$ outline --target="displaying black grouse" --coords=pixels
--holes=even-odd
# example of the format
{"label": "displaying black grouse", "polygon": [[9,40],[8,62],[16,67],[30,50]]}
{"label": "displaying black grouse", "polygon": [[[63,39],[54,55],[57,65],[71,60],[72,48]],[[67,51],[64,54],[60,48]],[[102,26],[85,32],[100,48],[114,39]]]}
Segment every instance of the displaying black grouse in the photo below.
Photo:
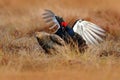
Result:
{"label": "displaying black grouse", "polygon": [[47,24],[50,24],[50,29],[49,27],[50,31],[52,29],[56,29],[53,33],[58,35],[67,42],[68,42],[70,36],[74,41],[77,41],[79,46],[85,44],[89,45],[87,46],[92,45],[98,45],[99,43],[99,42],[103,41],[102,37],[100,36],[105,36],[105,31],[101,28],[93,23],[91,23],[91,22],[80,19],[76,21],[75,22],[75,23],[72,28],[70,27],[69,26],[63,19],[63,18],[60,17],[56,15],[50,10],[45,10],[45,13],[43,14],[43,18]]}
{"label": "displaying black grouse", "polygon": [[[43,32],[37,32],[36,35],[37,41],[38,41],[40,46],[44,49],[46,53],[50,53],[51,50],[58,50],[57,45],[62,47],[64,43],[65,40],[66,43],[70,43],[73,42],[78,45],[79,51],[82,52],[87,48],[85,47],[89,47],[89,45],[99,45],[100,42],[103,41],[102,36],[105,36],[105,31],[103,29],[96,25],[90,22],[84,20],[80,20],[80,19],[75,21],[74,25],[71,27],[67,24],[68,23],[64,21],[63,18],[60,17],[55,15],[51,10],[45,10],[45,13],[43,13],[43,18],[45,21],[49,26],[49,30],[54,30],[53,33],[54,34],[50,34]],[[71,46],[74,47],[74,46],[75,45]],[[61,40],[63,39],[64,41]]]}

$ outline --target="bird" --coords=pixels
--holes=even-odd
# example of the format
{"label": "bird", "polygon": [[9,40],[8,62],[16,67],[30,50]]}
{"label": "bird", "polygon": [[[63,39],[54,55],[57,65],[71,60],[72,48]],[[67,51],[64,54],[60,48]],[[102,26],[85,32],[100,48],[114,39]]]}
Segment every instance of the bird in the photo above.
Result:
{"label": "bird", "polygon": [[88,46],[95,45],[95,46],[101,44],[99,43],[104,41],[102,37],[107,35],[104,33],[106,33],[104,29],[103,29],[99,26],[89,21],[83,20],[85,19],[80,19],[76,20],[72,26],[72,27],[69,26],[67,22],[65,22],[63,18],[55,14],[55,13],[48,9],[45,9],[43,14],[42,15],[43,18],[46,23],[49,24],[49,30],[56,29],[53,32],[53,34],[55,34],[59,36],[68,43],[69,43],[69,40],[70,38],[77,42],[79,46],[86,45]]}
{"label": "bird", "polygon": [[49,54],[53,54],[52,53],[51,49],[52,50],[57,52],[59,47],[64,47],[65,43],[63,39],[61,39],[58,35],[52,34],[50,34],[46,32],[35,32],[35,36],[37,40],[37,41],[41,47],[42,47],[45,52],[45,53]]}

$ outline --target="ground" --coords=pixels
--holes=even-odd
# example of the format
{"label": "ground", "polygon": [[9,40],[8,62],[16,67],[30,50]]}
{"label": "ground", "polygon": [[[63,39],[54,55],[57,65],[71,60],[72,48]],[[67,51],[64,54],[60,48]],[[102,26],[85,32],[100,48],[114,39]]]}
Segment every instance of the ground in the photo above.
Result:
{"label": "ground", "polygon": [[[39,80],[74,80],[80,79],[85,80],[119,80],[120,78],[120,22],[120,14],[119,5],[120,1],[118,0],[63,0],[28,0],[30,1],[24,0],[0,0],[0,79],[3,80],[34,80],[32,79]],[[54,55],[47,55],[42,52],[41,49],[34,36],[34,33],[38,31],[44,31],[48,32],[48,25],[45,24],[44,21],[41,16],[44,11],[44,9],[49,9],[55,12],[56,14],[61,16],[71,25],[73,24],[75,20],[80,19],[84,19],[92,22],[100,26],[104,29],[105,29],[107,35],[103,42],[98,46],[90,46],[82,55],[78,50],[76,46],[73,50],[68,44],[64,49],[58,48],[61,52],[60,54]]]}

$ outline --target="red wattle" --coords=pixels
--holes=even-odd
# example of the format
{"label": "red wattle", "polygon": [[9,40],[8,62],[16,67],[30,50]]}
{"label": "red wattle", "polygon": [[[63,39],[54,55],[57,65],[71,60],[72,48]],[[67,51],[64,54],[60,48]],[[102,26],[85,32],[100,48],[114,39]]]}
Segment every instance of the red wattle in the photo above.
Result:
{"label": "red wattle", "polygon": [[66,27],[68,24],[66,22],[62,22],[61,25],[61,26]]}

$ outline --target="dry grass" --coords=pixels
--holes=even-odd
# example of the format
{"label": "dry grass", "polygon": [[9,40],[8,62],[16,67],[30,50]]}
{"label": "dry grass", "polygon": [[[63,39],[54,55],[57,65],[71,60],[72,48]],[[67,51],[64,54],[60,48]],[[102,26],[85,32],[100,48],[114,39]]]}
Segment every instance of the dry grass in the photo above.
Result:
{"label": "dry grass", "polygon": [[[55,79],[60,80],[76,80],[80,79],[87,80],[119,80],[120,78],[120,25],[119,2],[118,0],[111,1],[107,0],[106,1],[102,0],[89,0],[91,1],[83,0],[74,0],[68,1],[60,0],[60,2],[56,0],[29,0],[29,2],[25,0],[10,0],[12,1],[6,0],[0,0],[0,79],[3,80],[34,80],[32,79],[40,80],[38,79],[47,80],[51,80]],[[66,46],[64,50],[58,49],[63,52],[56,55],[45,55],[41,48],[34,37],[34,32],[39,31],[46,30],[47,28],[41,17],[41,15],[46,8],[51,9],[59,15],[60,15],[65,18],[66,21],[70,23],[71,26],[72,24],[76,19],[81,18],[91,21],[99,25],[105,29],[107,31],[108,35],[105,41],[100,45],[96,47],[92,46],[87,49],[84,54],[79,53],[77,49],[71,49],[69,45]]]}

